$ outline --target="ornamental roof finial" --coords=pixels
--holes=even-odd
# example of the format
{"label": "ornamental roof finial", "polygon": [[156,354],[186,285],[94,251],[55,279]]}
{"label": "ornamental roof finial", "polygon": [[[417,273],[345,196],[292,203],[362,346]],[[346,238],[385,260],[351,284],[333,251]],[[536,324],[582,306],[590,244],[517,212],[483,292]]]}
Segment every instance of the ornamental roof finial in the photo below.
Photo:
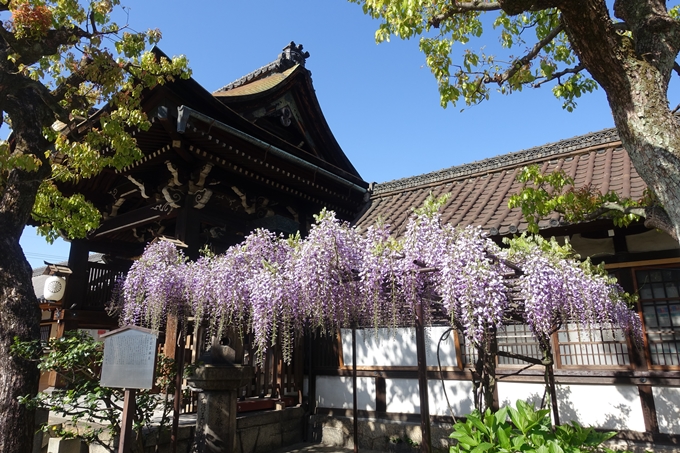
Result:
{"label": "ornamental roof finial", "polygon": [[298,64],[304,67],[305,65],[306,59],[310,56],[309,52],[303,51],[303,44],[297,45],[292,40],[287,46],[283,48],[283,52],[280,56],[280,60],[288,60],[296,64]]}

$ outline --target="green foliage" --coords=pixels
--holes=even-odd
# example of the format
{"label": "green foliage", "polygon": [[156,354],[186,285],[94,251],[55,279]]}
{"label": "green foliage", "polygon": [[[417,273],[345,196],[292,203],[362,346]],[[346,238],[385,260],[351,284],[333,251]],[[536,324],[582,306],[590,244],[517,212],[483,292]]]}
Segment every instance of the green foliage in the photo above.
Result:
{"label": "green foliage", "polygon": [[443,206],[447,203],[451,196],[451,193],[446,193],[436,198],[431,192],[423,203],[421,207],[413,209],[414,214],[418,216],[422,215],[431,218],[438,213]]}
{"label": "green foliage", "polygon": [[642,206],[653,203],[653,195],[648,194],[641,200],[634,200],[621,197],[613,191],[602,194],[591,186],[575,189],[574,180],[568,176],[561,170],[557,170],[550,173],[543,174],[538,165],[531,165],[523,168],[517,177],[518,181],[524,185],[521,191],[510,198],[509,203],[510,208],[520,207],[523,215],[528,223],[528,231],[532,233],[538,233],[539,229],[538,222],[553,212],[559,212],[567,222],[577,222],[597,218],[610,218],[616,226],[624,227],[641,218],[642,212]]}
{"label": "green foliage", "polygon": [[[81,438],[89,442],[97,442],[101,434],[108,431],[111,436],[119,435],[124,393],[122,389],[102,387],[98,381],[103,358],[103,343],[95,340],[87,333],[78,331],[68,331],[62,339],[51,338],[46,345],[41,345],[39,341],[20,342],[16,338],[12,346],[12,355],[18,356],[38,361],[38,367],[43,373],[56,372],[61,387],[51,391],[25,396],[20,399],[21,403],[37,408],[46,409],[69,420],[69,425],[59,425],[51,427],[53,435],[69,438]],[[163,420],[161,424],[165,423],[171,406],[168,402],[167,395],[173,392],[176,372],[176,367],[173,359],[159,355],[156,366],[156,386],[164,391],[166,399],[161,402],[161,396],[151,391],[141,390],[137,392],[136,407],[133,422],[133,429],[138,433],[150,425],[154,410],[159,407],[163,409]],[[46,432],[50,427],[45,424],[42,428]]]}
{"label": "green foliage", "polygon": [[[426,62],[437,82],[442,106],[463,102],[467,105],[473,105],[489,98],[494,86],[499,93],[508,94],[526,87],[539,87],[547,82],[554,81],[553,94],[563,102],[563,108],[571,111],[582,94],[595,90],[598,85],[594,80],[579,71],[577,58],[561,25],[559,12],[552,8],[542,9],[511,15],[501,10],[500,4],[489,0],[477,0],[461,2],[452,2],[445,0],[417,0],[405,2],[397,0],[348,0],[362,6],[364,13],[381,22],[375,36],[376,42],[389,41],[392,36],[404,39],[420,37],[420,50],[425,54]],[[500,44],[497,54],[489,54],[484,45],[475,51],[473,46],[480,37],[493,33]],[[459,59],[452,56],[461,47]]]}
{"label": "green foliage", "polygon": [[[6,86],[4,93],[21,101],[25,94],[24,85],[32,86],[44,102],[41,113],[34,115],[34,124],[18,119],[11,109],[7,109],[4,120],[13,130],[14,136],[19,136],[27,130],[43,131],[47,145],[45,149],[29,149],[0,140],[0,190],[4,190],[11,171],[17,169],[33,172],[43,165],[51,165],[51,177],[41,184],[32,215],[41,226],[37,229],[51,241],[62,234],[72,237],[83,237],[86,232],[98,226],[99,214],[83,196],[59,193],[64,183],[74,183],[97,174],[105,168],[121,169],[142,156],[133,136],[135,130],[147,130],[151,123],[141,109],[140,102],[144,91],[179,77],[188,78],[190,74],[185,56],[168,59],[146,50],[148,46],[156,44],[162,36],[158,30],[135,32],[112,21],[116,11],[122,9],[119,0],[93,0],[86,2],[67,0],[2,0],[0,11],[8,11],[10,15],[3,19],[0,31],[12,50],[5,61],[0,63],[0,74],[22,79],[22,83]],[[56,118],[61,122],[52,124]]]}
{"label": "green foliage", "polygon": [[465,422],[459,421],[453,427],[454,431],[449,437],[457,441],[456,445],[450,447],[450,453],[486,453],[499,453],[524,452],[529,453],[570,453],[593,452],[609,453],[615,451],[600,445],[614,436],[616,432],[599,432],[590,427],[582,427],[576,422],[552,428],[548,409],[538,410],[524,401],[518,400],[515,408],[507,406],[494,413],[489,409],[482,415],[479,411],[475,411],[467,416]]}

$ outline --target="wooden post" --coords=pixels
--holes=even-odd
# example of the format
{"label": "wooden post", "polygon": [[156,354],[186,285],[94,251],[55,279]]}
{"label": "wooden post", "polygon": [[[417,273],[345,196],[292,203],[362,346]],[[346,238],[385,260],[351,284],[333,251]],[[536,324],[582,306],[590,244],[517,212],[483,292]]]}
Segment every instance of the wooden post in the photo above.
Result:
{"label": "wooden post", "polygon": [[546,366],[546,371],[548,382],[551,398],[551,408],[552,408],[554,424],[558,427],[560,425],[559,408],[557,399],[555,379],[553,369],[552,363]]}
{"label": "wooden post", "polygon": [[352,374],[353,396],[353,433],[354,453],[358,453],[358,409],[357,386],[357,370],[356,335],[356,325],[352,324]]}
{"label": "wooden post", "polygon": [[133,439],[132,426],[135,409],[135,405],[136,389],[125,389],[124,398],[124,405],[122,417],[122,422],[118,453],[130,453]]}
{"label": "wooden post", "polygon": [[429,404],[426,357],[425,335],[424,328],[424,316],[423,303],[422,298],[416,306],[416,333],[417,353],[418,373],[420,404],[421,426],[422,439],[420,452],[424,453],[430,453],[431,449],[431,438],[430,423]]}
{"label": "wooden post", "polygon": [[184,361],[185,351],[185,338],[183,332],[183,327],[177,317],[174,322],[177,327],[175,339],[175,352],[174,356],[176,365],[175,392],[173,402],[173,420],[171,432],[171,453],[176,453],[177,449],[178,435],[178,427],[182,398],[182,392]]}

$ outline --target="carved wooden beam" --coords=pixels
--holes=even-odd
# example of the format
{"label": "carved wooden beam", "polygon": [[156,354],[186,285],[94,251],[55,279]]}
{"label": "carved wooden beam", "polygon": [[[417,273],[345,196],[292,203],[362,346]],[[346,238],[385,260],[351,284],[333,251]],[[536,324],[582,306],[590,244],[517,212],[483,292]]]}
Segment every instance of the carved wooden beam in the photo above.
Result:
{"label": "carved wooden beam", "polygon": [[117,231],[130,229],[153,222],[158,220],[176,215],[175,209],[168,203],[163,201],[108,219],[96,230],[89,235],[90,238],[97,238]]}

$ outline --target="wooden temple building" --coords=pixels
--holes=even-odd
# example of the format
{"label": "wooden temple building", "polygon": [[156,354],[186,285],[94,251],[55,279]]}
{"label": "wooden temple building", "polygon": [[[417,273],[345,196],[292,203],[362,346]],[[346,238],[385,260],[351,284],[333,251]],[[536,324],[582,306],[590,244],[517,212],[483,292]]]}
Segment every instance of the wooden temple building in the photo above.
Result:
{"label": "wooden temple building", "polygon": [[[363,229],[380,217],[398,232],[414,208],[420,206],[428,195],[453,194],[443,209],[443,221],[456,225],[478,225],[496,240],[527,230],[520,209],[508,209],[508,198],[522,188],[515,178],[523,165],[538,164],[545,171],[563,169],[580,187],[588,185],[638,199],[646,187],[633,168],[615,130],[608,130],[422,175],[370,186],[362,179],[332,135],[316,97],[302,47],[291,42],[273,62],[210,94],[193,79],[176,81],[147,92],[142,103],[152,122],[151,129],[134,133],[145,157],[121,171],[109,170],[70,189],[84,193],[103,214],[102,225],[85,239],[73,241],[67,267],[49,266],[45,273],[68,274],[65,298],[55,304],[42,304],[45,335],[55,337],[70,329],[108,330],[118,326],[104,311],[114,283],[150,241],[163,235],[183,242],[191,259],[205,246],[218,253],[241,241],[251,230],[261,226],[281,233],[306,233],[312,215],[327,207]],[[604,263],[626,290],[639,294],[638,310],[645,326],[644,348],[640,351],[627,339],[606,329],[588,333],[568,324],[553,338],[557,361],[555,375],[561,396],[560,418],[626,432],[631,439],[679,444],[680,434],[680,246],[668,236],[639,224],[617,229],[608,219],[568,225],[556,214],[540,223],[541,235],[568,238],[580,254]],[[342,332],[338,339],[300,346],[290,368],[272,351],[247,395],[295,395],[293,403],[307,400],[306,413],[316,437],[330,443],[350,443],[352,407],[352,358],[349,332]],[[360,441],[361,448],[386,449],[394,422],[417,441],[419,434],[404,425],[421,419],[414,334],[406,328],[377,342],[375,337],[359,335],[356,370],[359,389],[356,410],[365,423]],[[447,422],[472,410],[470,356],[461,338],[454,333],[445,340],[446,356],[438,362],[435,350],[442,330],[431,328],[427,366],[430,417],[433,422]],[[498,366],[500,403],[542,395],[542,370],[529,368],[505,358]],[[529,355],[538,353],[537,345],[521,325],[499,334],[499,347]],[[189,340],[186,350],[195,349],[199,339]],[[96,262],[87,258],[97,252]]]}

